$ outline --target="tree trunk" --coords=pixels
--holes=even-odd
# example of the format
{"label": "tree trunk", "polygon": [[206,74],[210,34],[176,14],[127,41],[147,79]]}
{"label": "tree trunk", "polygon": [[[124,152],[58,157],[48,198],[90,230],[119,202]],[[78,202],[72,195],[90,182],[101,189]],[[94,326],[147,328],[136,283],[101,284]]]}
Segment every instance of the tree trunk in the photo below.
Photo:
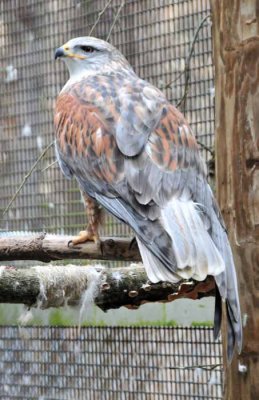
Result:
{"label": "tree trunk", "polygon": [[230,368],[226,366],[225,399],[231,400],[235,399],[254,400],[259,399],[259,248],[258,244],[259,234],[259,64],[259,8],[257,0],[211,0],[213,15],[213,28],[214,58],[216,73],[216,169],[218,198],[224,218],[227,224],[235,259],[240,286],[241,306],[244,324],[244,341],[242,354],[234,359]]}

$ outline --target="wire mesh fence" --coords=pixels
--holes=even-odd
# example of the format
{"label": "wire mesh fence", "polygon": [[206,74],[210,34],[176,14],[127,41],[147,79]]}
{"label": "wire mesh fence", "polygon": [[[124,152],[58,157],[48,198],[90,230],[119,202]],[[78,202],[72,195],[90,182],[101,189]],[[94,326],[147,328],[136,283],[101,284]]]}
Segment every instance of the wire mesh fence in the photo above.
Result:
{"label": "wire mesh fence", "polygon": [[[54,50],[69,39],[78,36],[85,36],[93,29],[92,35],[105,39],[110,32],[109,40],[124,53],[138,74],[162,89],[173,103],[177,104],[186,92],[187,96],[186,104],[182,106],[199,141],[209,148],[213,146],[214,104],[213,93],[213,71],[211,47],[211,28],[209,19],[203,20],[210,12],[209,0],[128,0],[124,2],[113,0],[80,1],[76,0],[29,0],[25,2],[18,2],[14,0],[1,1],[0,32],[0,83],[2,95],[0,101],[0,177],[1,183],[0,210],[3,211],[37,158],[54,139],[53,124],[53,108],[56,96],[67,79],[67,72],[63,63],[54,63]],[[84,210],[76,182],[65,181],[56,163],[45,170],[55,159],[53,147],[50,148],[31,175],[3,219],[0,229],[14,231],[44,231],[62,233],[74,233],[84,226]],[[125,236],[129,235],[129,229],[111,217],[106,217],[103,234]],[[193,46],[193,51],[187,71],[186,62]],[[211,153],[203,149],[203,154],[207,161]],[[186,76],[187,72],[190,78],[186,89]],[[198,37],[194,35],[199,27]]]}
{"label": "wire mesh fence", "polygon": [[[56,164],[53,145],[46,153],[32,173],[28,174],[37,159],[54,140],[53,119],[53,109],[56,97],[68,77],[64,64],[54,62],[54,50],[72,37],[88,35],[93,30],[91,35],[106,39],[109,34],[109,41],[121,50],[139,75],[159,87],[173,104],[178,104],[186,94],[186,101],[181,101],[181,106],[195,133],[206,161],[210,159],[214,141],[214,123],[213,70],[211,40],[210,9],[209,0],[54,0],[28,0],[22,3],[15,0],[1,0],[0,20],[0,88],[2,95],[0,99],[0,215],[4,210],[25,177],[25,184],[1,221],[0,231],[42,231],[72,234],[85,226],[84,208],[76,182],[65,180]],[[0,399],[73,399],[124,400],[193,399],[222,399],[221,343],[214,343],[211,329],[151,328],[82,328],[79,338],[76,329],[35,327],[25,329],[26,339],[21,337],[17,327],[1,326],[0,331]],[[101,235],[128,236],[130,232],[129,228],[107,215]]]}
{"label": "wire mesh fence", "polygon": [[0,327],[0,383],[1,387],[0,396],[2,400],[20,399],[33,400],[37,399],[86,400],[145,400],[188,399],[192,400],[209,399],[222,399],[222,356],[220,343],[213,342],[213,333],[211,328],[182,328],[150,327],[124,328],[112,327],[108,328],[92,327],[82,327],[79,337],[77,328],[26,327],[19,333],[19,328],[10,326]]}

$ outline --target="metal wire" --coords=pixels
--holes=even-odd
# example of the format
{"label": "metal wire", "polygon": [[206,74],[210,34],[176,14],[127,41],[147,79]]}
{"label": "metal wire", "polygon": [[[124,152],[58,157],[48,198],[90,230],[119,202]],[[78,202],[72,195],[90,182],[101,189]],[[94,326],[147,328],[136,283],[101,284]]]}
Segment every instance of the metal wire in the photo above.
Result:
{"label": "metal wire", "polygon": [[17,399],[30,400],[34,399],[91,400],[133,400],[188,399],[192,400],[209,399],[222,399],[222,364],[221,343],[214,343],[212,329],[208,328],[128,327],[83,327],[78,337],[78,329],[69,327],[29,327],[23,328],[22,337],[17,326],[0,327],[0,399],[5,400]]}
{"label": "metal wire", "polygon": [[[1,5],[0,32],[0,88],[2,95],[0,101],[0,179],[1,183],[0,212],[4,210],[15,192],[32,166],[43,150],[54,139],[53,124],[53,106],[57,95],[67,78],[67,72],[63,63],[54,63],[54,49],[73,37],[87,35],[95,24],[94,35],[105,39],[114,23],[109,40],[125,54],[139,75],[162,88],[175,79],[184,71],[185,64],[195,32],[201,21],[210,11],[209,0],[126,0],[123,8],[119,0],[108,2],[104,0],[89,1],[65,0],[48,1],[44,0],[29,0],[25,2],[18,2],[14,0],[5,0]],[[43,231],[73,234],[85,226],[84,209],[76,183],[65,180],[56,164],[42,171],[47,166],[55,160],[53,148],[45,156],[31,175],[2,221],[0,228],[4,230],[27,231]],[[208,22],[202,28],[195,43],[190,63],[190,77],[186,107],[186,114],[199,141],[209,147],[213,146],[214,114],[212,51],[211,49],[211,28]],[[107,215],[102,235],[128,236],[130,232],[129,228]],[[164,89],[168,98],[176,105],[184,93],[185,78],[183,73],[172,86]],[[202,150],[206,160],[210,157],[209,152]]]}

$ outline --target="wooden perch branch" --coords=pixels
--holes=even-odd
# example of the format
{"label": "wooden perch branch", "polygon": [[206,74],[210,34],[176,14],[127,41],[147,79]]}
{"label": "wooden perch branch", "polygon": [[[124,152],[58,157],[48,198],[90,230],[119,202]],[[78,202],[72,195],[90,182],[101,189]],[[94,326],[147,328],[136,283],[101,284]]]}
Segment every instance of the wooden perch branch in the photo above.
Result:
{"label": "wooden perch branch", "polygon": [[135,261],[142,261],[136,244],[131,246],[131,242],[129,239],[117,238],[103,238],[99,245],[92,242],[75,246],[68,246],[68,242],[71,240],[71,236],[67,236],[51,235],[43,233],[42,234],[18,236],[13,237],[9,236],[0,238],[0,261],[29,260],[35,260],[45,262],[64,259],[87,259],[110,260]]}
{"label": "wooden perch branch", "polygon": [[[95,298],[95,302],[101,309],[106,310],[123,306],[134,309],[139,307],[142,303],[159,301],[168,302],[178,298],[185,297],[196,299],[214,294],[214,278],[208,277],[204,282],[182,281],[175,284],[164,282],[152,284],[148,281],[144,267],[131,263],[131,267],[115,268],[80,266],[71,265],[67,266],[35,266],[30,268],[0,267],[0,303],[21,303],[31,306],[38,306],[42,308],[59,307],[66,304],[75,305],[82,303],[85,293],[91,291],[91,296]],[[136,244],[131,245],[130,239],[112,238],[103,238],[99,246],[92,242],[77,246],[68,246],[69,236],[48,235],[42,234],[7,237],[0,238],[0,261],[21,260],[35,260],[47,262],[66,258],[75,259],[86,259],[140,261],[140,255]]]}
{"label": "wooden perch branch", "polygon": [[60,307],[66,305],[76,305],[81,304],[87,291],[92,291],[92,299],[102,310],[106,310],[123,306],[134,309],[147,302],[169,302],[182,297],[196,299],[214,295],[214,278],[208,277],[204,282],[190,281],[182,281],[175,284],[164,282],[152,284],[148,281],[144,268],[140,265],[132,264],[130,267],[118,268],[106,268],[101,266],[91,267],[85,267],[72,265],[64,266],[37,266],[29,268],[0,267],[0,303],[20,303],[45,309],[51,307]]}

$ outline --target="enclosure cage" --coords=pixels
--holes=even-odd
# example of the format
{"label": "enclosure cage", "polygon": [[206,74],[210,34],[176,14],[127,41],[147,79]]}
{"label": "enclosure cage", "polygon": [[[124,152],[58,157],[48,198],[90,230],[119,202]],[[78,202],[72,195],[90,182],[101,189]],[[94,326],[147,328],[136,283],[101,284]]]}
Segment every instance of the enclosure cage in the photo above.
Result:
{"label": "enclosure cage", "polygon": [[212,328],[188,328],[144,327],[139,328],[123,327],[84,327],[78,336],[78,328],[25,327],[25,332],[19,332],[17,327],[0,327],[0,361],[1,371],[0,375],[1,399],[19,399],[102,400],[144,400],[189,399],[193,400],[206,399],[222,399],[222,357],[220,343],[214,343]]}
{"label": "enclosure cage", "polygon": [[[0,99],[1,110],[0,161],[1,186],[0,209],[3,211],[36,160],[54,139],[53,120],[53,109],[56,97],[68,78],[65,66],[62,62],[54,62],[54,50],[73,37],[84,36],[90,33],[93,27],[92,35],[105,39],[114,25],[108,40],[121,50],[139,75],[162,89],[173,104],[179,104],[186,93],[186,102],[182,102],[180,107],[188,119],[199,142],[205,160],[210,161],[213,157],[214,109],[214,96],[211,33],[210,13],[209,0],[149,0],[120,2],[116,0],[106,2],[102,0],[88,1],[65,0],[17,2],[13,0],[4,0],[2,5],[0,39],[1,43],[1,92],[5,94]],[[57,164],[53,164],[55,158],[53,145],[38,164],[3,219],[1,229],[5,231],[42,231],[73,234],[84,226],[84,210],[79,191],[75,181],[69,182],[63,176]],[[131,233],[126,226],[107,216],[104,226],[103,235],[127,236]]]}
{"label": "enclosure cage", "polygon": [[[108,40],[124,54],[138,75],[160,88],[171,102],[179,107],[190,123],[209,168],[210,178],[213,174],[214,150],[214,75],[212,55],[210,8],[209,0],[29,0],[25,1],[2,0],[0,22],[0,71],[1,75],[0,122],[0,175],[1,185],[0,208],[1,218],[0,235],[12,232],[45,232],[61,234],[74,234],[85,227],[85,212],[76,182],[65,180],[55,160],[54,148],[53,111],[56,97],[69,76],[63,63],[54,62],[54,50],[73,37],[91,35]],[[212,328],[165,328],[161,327],[139,328],[83,328],[79,337],[73,328],[43,327],[27,328],[22,332],[16,327],[3,325],[0,329],[0,399],[125,399],[222,399],[222,366],[221,343],[213,341]],[[110,216],[106,215],[101,235],[127,237],[131,236],[130,229]],[[20,193],[14,196],[21,184]]]}

